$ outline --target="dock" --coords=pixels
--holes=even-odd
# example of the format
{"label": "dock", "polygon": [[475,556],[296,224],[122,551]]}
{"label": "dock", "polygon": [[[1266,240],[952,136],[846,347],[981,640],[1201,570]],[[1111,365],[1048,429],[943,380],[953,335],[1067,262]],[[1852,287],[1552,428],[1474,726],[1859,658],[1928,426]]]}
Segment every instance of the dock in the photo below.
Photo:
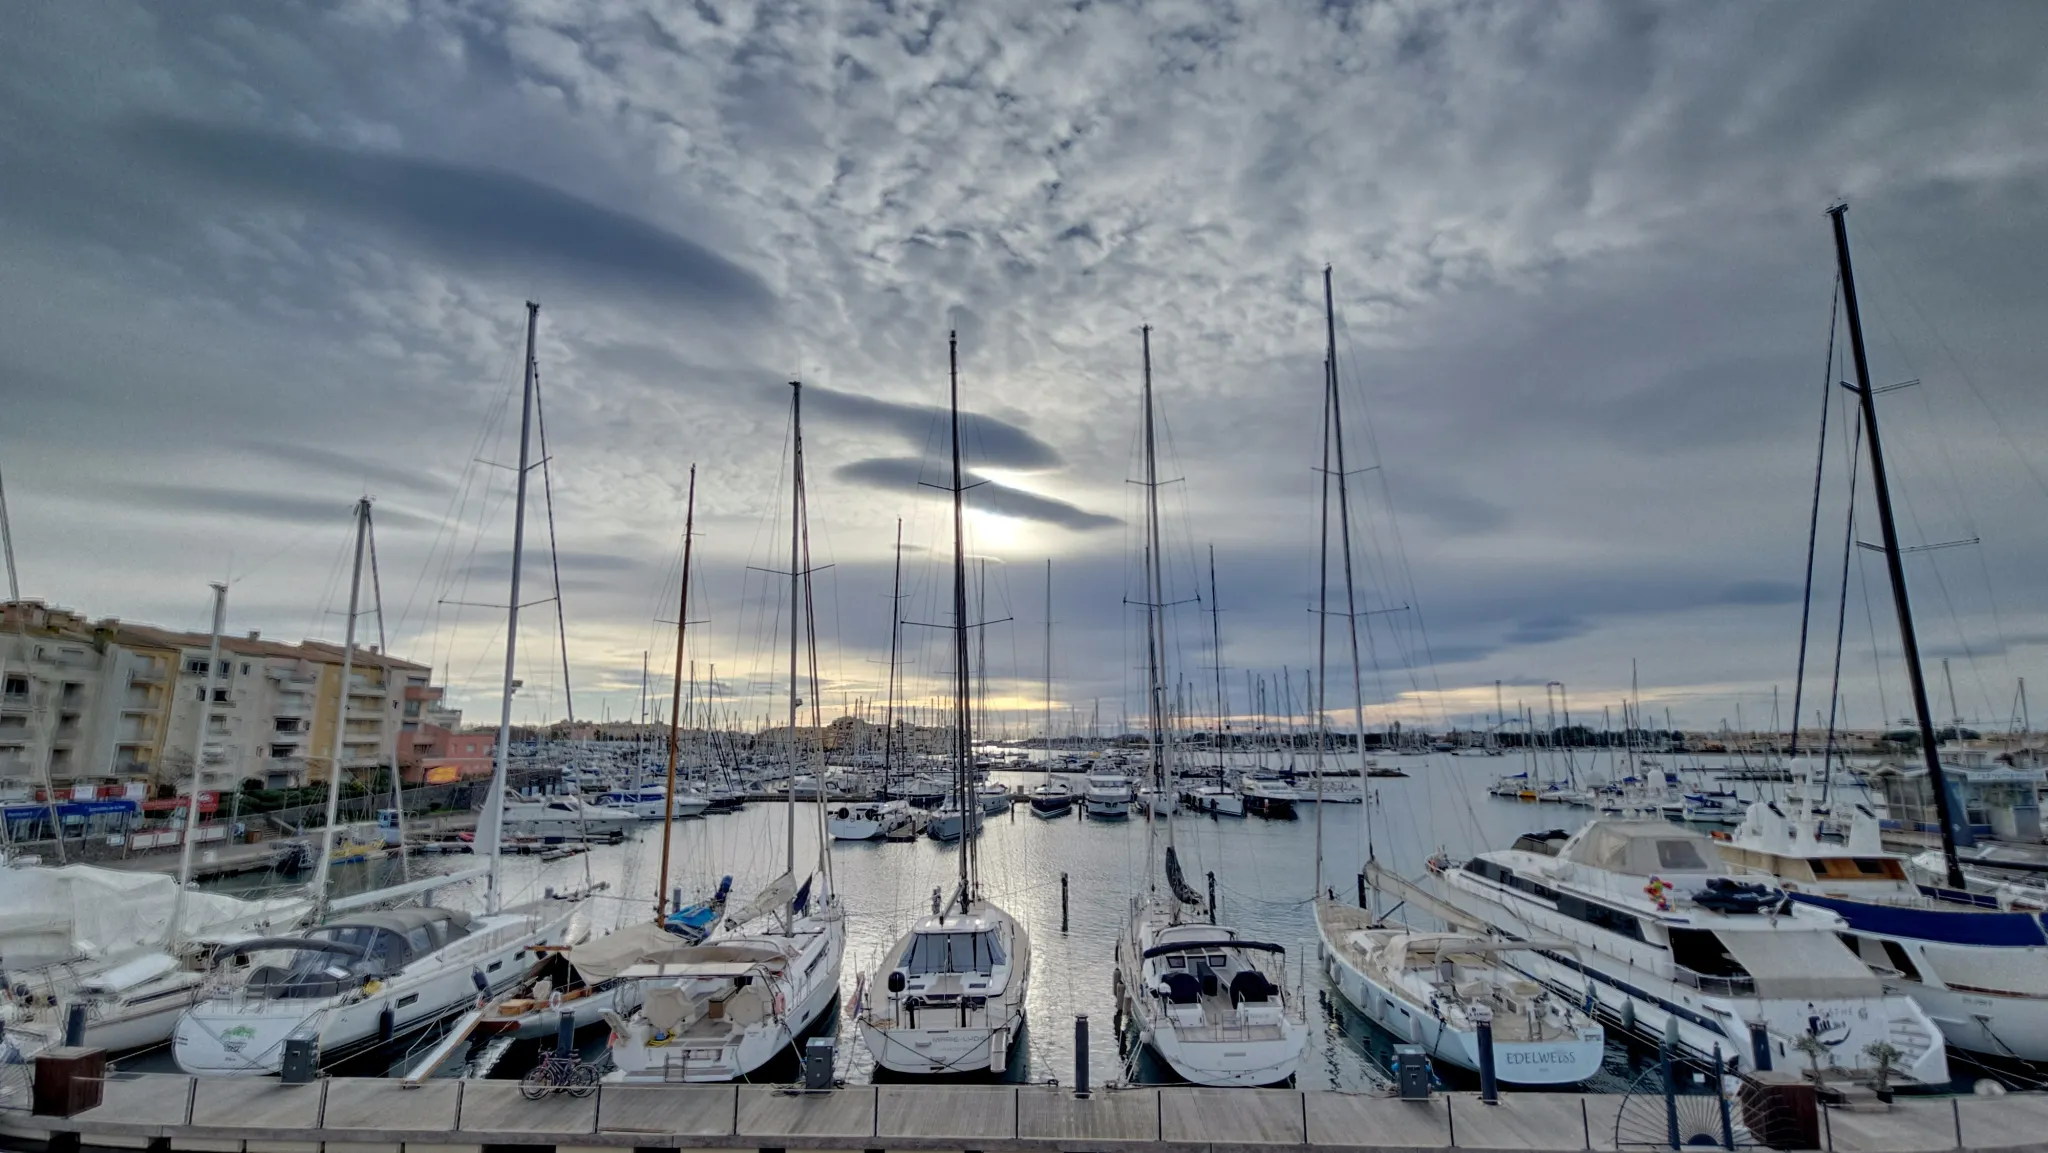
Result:
{"label": "dock", "polygon": [[[0,1147],[137,1149],[163,1153],[503,1153],[509,1147],[551,1153],[625,1149],[893,1150],[966,1153],[1269,1153],[1290,1147],[1349,1153],[1462,1149],[1511,1153],[1662,1148],[1662,1139],[1641,1140],[1632,1125],[1641,1110],[1661,1127],[1662,1098],[1517,1092],[1491,1106],[1464,1092],[1408,1102],[1378,1093],[1176,1087],[1099,1089],[1086,1098],[1057,1085],[861,1085],[818,1091],[756,1085],[603,1086],[585,1098],[559,1094],[529,1102],[516,1082],[334,1078],[293,1085],[270,1079],[225,1079],[142,1073],[106,1079],[99,1104],[64,1118],[0,1108]],[[1882,1111],[1826,1109],[1823,1148],[1841,1153],[1932,1153],[1960,1148],[1989,1151],[2048,1151],[2048,1093],[1902,1100]]]}

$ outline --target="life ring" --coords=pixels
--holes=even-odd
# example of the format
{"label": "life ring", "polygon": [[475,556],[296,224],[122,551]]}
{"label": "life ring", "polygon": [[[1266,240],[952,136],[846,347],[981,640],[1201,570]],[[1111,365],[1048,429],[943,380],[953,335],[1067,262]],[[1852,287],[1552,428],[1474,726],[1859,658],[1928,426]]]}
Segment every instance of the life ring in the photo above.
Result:
{"label": "life ring", "polygon": [[548,1007],[552,1010],[559,1010],[564,1002],[563,993],[559,990],[555,990],[550,993],[548,1000]]}

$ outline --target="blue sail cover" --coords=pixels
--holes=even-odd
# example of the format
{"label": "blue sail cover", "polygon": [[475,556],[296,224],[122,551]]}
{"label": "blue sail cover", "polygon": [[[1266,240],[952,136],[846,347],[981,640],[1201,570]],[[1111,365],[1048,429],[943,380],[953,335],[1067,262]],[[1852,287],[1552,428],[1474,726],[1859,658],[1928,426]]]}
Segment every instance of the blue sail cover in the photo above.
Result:
{"label": "blue sail cover", "polygon": [[2037,914],[1955,906],[1951,908],[1914,908],[1794,892],[1789,894],[1794,900],[1833,911],[1844,917],[1855,932],[1956,945],[2015,947],[2048,945],[2048,934]]}
{"label": "blue sail cover", "polygon": [[668,916],[663,925],[666,930],[693,942],[702,941],[723,911],[732,885],[732,876],[726,875],[721,880],[711,899],[680,909]]}

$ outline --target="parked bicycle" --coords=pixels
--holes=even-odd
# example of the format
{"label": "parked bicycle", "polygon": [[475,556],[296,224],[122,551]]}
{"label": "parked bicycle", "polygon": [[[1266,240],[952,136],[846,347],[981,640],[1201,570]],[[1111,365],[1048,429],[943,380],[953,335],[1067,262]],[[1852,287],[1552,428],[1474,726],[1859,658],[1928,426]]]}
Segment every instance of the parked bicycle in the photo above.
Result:
{"label": "parked bicycle", "polygon": [[577,1098],[586,1097],[596,1090],[601,1077],[601,1071],[597,1065],[583,1062],[573,1056],[548,1054],[537,1066],[522,1077],[520,1084],[521,1095],[530,1100],[538,1100],[554,1092],[566,1092]]}

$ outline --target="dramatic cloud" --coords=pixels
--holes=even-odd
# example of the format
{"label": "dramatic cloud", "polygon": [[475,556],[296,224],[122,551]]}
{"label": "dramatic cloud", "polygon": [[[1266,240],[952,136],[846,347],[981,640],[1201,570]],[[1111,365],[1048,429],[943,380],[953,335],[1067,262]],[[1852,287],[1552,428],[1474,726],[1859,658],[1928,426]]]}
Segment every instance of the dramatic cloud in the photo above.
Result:
{"label": "dramatic cloud", "polygon": [[[950,611],[950,519],[929,483],[947,477],[947,334],[958,332],[964,455],[975,476],[969,546],[986,564],[991,693],[1035,700],[1044,558],[1053,558],[1057,696],[1108,725],[1138,695],[1141,331],[1149,325],[1175,679],[1207,684],[1213,625],[1238,709],[1259,678],[1299,680],[1316,653],[1325,265],[1331,265],[1371,720],[1439,723],[1562,684],[1597,709],[1631,686],[1693,724],[1764,715],[1794,675],[1822,397],[1834,396],[1813,589],[1817,662],[1845,616],[1843,701],[1852,722],[1877,722],[1904,696],[1882,563],[1844,544],[1851,420],[1828,357],[1834,258],[1823,209],[1847,196],[1876,377],[1923,383],[1879,398],[1907,543],[1981,542],[1908,558],[1927,653],[1950,658],[1963,712],[2001,728],[2021,676],[2048,680],[2048,564],[2038,274],[2048,243],[2048,6],[2019,4],[1675,5],[1502,1],[1295,5],[1203,0],[932,5],[337,0],[319,5],[23,4],[0,52],[0,452],[24,590],[91,613],[194,627],[226,562],[236,627],[333,633],[353,499],[374,495],[394,648],[433,662],[476,715],[495,715],[503,618],[451,604],[504,599],[527,302],[534,299],[549,467],[527,524],[529,582],[557,537],[578,712],[636,711],[641,653],[671,644],[688,467],[697,466],[693,660],[718,665],[732,715],[752,720],[787,601],[760,568],[787,567],[787,381],[802,379],[823,668],[834,703],[879,691],[897,519],[904,521],[904,612],[931,621]],[[553,622],[531,612],[521,719],[562,708]],[[913,696],[943,691],[948,655],[920,636],[907,666]],[[1875,536],[1865,491],[1854,533]]]}

